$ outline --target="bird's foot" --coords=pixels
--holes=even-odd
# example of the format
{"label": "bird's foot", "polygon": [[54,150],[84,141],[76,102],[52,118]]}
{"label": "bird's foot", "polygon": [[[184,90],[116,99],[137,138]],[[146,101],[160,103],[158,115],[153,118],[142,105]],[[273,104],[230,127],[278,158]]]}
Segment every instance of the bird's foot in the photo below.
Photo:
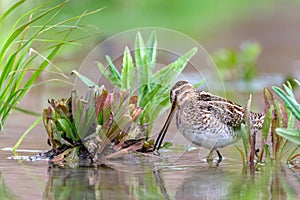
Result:
{"label": "bird's foot", "polygon": [[226,158],[223,156],[222,155],[219,151],[218,148],[216,151],[218,155],[218,162],[221,162]]}
{"label": "bird's foot", "polygon": [[223,155],[219,152],[218,148],[216,151],[218,155],[218,157],[214,158],[213,157],[213,151],[215,150],[211,150],[209,154],[206,159],[206,162],[210,163],[214,161],[217,161],[218,163],[222,162],[225,158],[226,157],[222,156]]}

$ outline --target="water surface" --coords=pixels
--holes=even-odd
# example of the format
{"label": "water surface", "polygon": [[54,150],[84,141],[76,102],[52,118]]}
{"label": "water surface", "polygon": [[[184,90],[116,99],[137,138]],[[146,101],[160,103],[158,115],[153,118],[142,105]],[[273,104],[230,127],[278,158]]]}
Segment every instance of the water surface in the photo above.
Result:
{"label": "water surface", "polygon": [[[123,159],[106,161],[107,166],[95,168],[65,168],[49,166],[47,161],[32,161],[8,159],[8,157],[13,155],[12,152],[1,150],[0,157],[1,199],[299,199],[299,169],[290,168],[285,164],[275,164],[258,167],[243,165],[241,159],[233,146],[222,151],[227,158],[221,163],[213,162],[208,164],[202,160],[205,151],[197,149],[187,151],[180,148],[174,148],[168,151],[162,151],[160,157],[154,156],[145,156],[130,154]],[[19,155],[35,155],[37,152],[19,152]]]}

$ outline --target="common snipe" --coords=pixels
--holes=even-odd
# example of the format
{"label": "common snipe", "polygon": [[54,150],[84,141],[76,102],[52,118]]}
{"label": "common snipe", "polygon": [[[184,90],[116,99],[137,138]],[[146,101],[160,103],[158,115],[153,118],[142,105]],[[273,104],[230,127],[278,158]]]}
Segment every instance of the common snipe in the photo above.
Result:
{"label": "common snipe", "polygon": [[[155,144],[153,150],[159,149],[161,145],[175,111],[177,108],[176,123],[177,127],[186,139],[197,145],[210,150],[208,159],[211,159],[214,150],[216,151],[220,160],[222,160],[222,156],[218,150],[218,148],[222,148],[239,140],[241,137],[240,129],[242,123],[245,123],[245,109],[241,106],[221,97],[202,91],[198,91],[189,83],[185,81],[178,81],[170,91],[171,109],[164,125],[160,132]],[[252,124],[252,128],[255,130],[261,129],[264,118],[264,114],[251,112],[250,115],[250,120]]]}

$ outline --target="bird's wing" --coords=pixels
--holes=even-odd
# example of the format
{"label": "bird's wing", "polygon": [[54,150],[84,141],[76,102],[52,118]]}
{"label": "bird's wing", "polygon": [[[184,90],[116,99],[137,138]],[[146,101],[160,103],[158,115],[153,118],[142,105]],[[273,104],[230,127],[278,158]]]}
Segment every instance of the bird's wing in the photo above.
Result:
{"label": "bird's wing", "polygon": [[203,101],[221,101],[228,102],[232,103],[232,102],[222,97],[212,94],[208,92],[202,91],[197,91],[197,96],[198,100]]}
{"label": "bird's wing", "polygon": [[244,123],[244,112],[245,112],[244,108],[238,105],[231,102],[225,101],[207,101],[206,103],[210,106],[207,108],[212,110],[211,111],[214,115],[224,123],[233,127],[238,126],[242,123]]}

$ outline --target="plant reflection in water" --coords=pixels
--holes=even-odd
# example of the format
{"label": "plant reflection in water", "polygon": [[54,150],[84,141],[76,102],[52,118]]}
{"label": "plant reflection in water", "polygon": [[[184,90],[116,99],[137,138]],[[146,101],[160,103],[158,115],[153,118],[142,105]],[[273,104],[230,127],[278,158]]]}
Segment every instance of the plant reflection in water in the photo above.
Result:
{"label": "plant reflection in water", "polygon": [[232,169],[227,163],[222,163],[216,166],[209,165],[199,162],[197,166],[190,166],[182,167],[174,165],[157,168],[149,163],[148,166],[142,166],[143,171],[135,170],[141,167],[137,163],[132,164],[116,161],[117,164],[110,167],[67,169],[55,167],[49,167],[49,179],[43,195],[45,199],[57,199],[61,198],[68,199],[148,199],[248,199],[267,199],[271,198],[286,199],[294,199],[299,197],[295,187],[289,180],[293,179],[293,175],[286,165],[278,163],[271,163],[264,166],[258,164],[254,165],[242,165],[241,171]]}

